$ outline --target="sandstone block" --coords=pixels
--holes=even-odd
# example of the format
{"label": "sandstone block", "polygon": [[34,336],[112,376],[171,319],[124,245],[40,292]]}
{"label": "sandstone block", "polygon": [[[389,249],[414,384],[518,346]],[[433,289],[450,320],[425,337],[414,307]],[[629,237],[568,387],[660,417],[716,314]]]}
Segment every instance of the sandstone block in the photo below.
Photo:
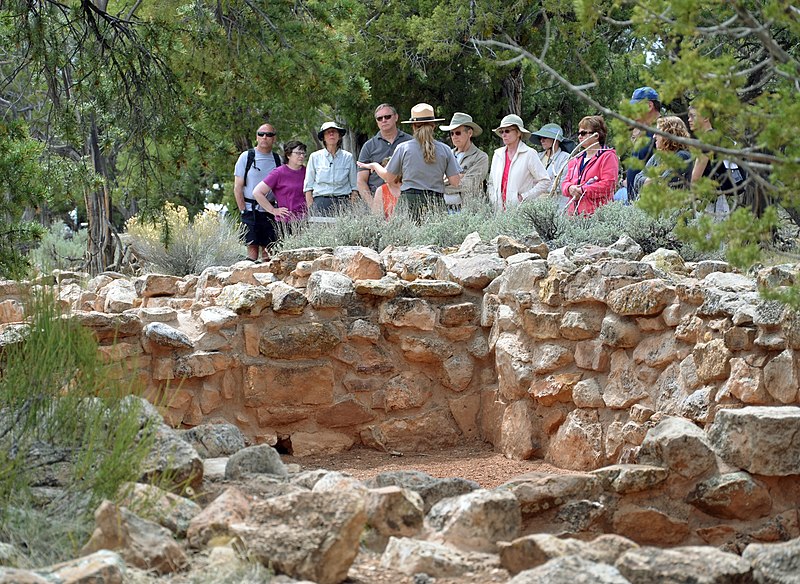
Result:
{"label": "sandstone block", "polygon": [[381,567],[397,571],[408,575],[425,574],[435,578],[447,578],[458,577],[464,574],[486,568],[496,562],[496,556],[480,553],[459,551],[445,545],[415,539],[391,537],[381,559]]}
{"label": "sandstone block", "polygon": [[[672,545],[680,543],[688,537],[690,533],[688,522],[683,518],[673,516],[666,512],[653,507],[642,507],[631,504],[622,504],[613,515],[613,528],[615,533],[625,536],[640,544],[667,545]],[[624,555],[618,561],[623,561]]]}
{"label": "sandstone block", "polygon": [[301,315],[309,301],[306,296],[299,290],[283,282],[279,281],[267,285],[266,289],[270,294],[272,298],[272,308],[275,313]]}
{"label": "sandstone block", "polygon": [[794,539],[788,542],[767,544],[751,543],[745,548],[742,554],[742,559],[748,561],[753,567],[753,572],[757,582],[768,584],[796,584],[800,570],[800,539]]}
{"label": "sandstone block", "polygon": [[264,331],[259,340],[259,352],[265,356],[277,359],[315,359],[329,352],[341,342],[340,332],[331,324],[314,322],[310,323],[289,325],[280,325]]}
{"label": "sandstone block", "polygon": [[436,314],[434,310],[426,300],[415,298],[396,298],[383,302],[381,305],[379,315],[379,322],[382,324],[388,324],[398,327],[407,327],[430,331],[435,328]]}
{"label": "sandstone block", "polygon": [[750,520],[759,518],[769,513],[772,506],[772,500],[768,490],[764,484],[752,478],[747,472],[737,472],[716,476],[697,484],[687,498],[687,502],[695,506],[709,515],[725,519],[731,519]]}
{"label": "sandstone block", "polygon": [[670,549],[662,549],[655,547],[645,547],[626,551],[616,563],[616,568],[633,583],[657,583],[668,582],[678,584],[729,584],[740,583],[744,584],[754,582],[750,563],[737,555],[712,548],[699,546],[693,546]]}
{"label": "sandstone block", "polygon": [[510,580],[506,584],[538,584],[542,583],[553,584],[631,584],[615,567],[601,563],[597,563],[576,555],[570,555],[555,558],[538,567],[523,571]]}
{"label": "sandstone block", "polygon": [[618,348],[632,348],[636,347],[640,340],[641,336],[639,329],[634,320],[629,318],[614,314],[609,314],[603,320],[601,326],[601,330],[599,339],[605,344],[611,347]]}
{"label": "sandstone block", "polygon": [[533,414],[530,402],[524,399],[512,403],[507,406],[502,416],[499,449],[507,458],[519,460],[528,460],[542,447],[534,439],[535,434]]}
{"label": "sandstone block", "polygon": [[450,327],[468,324],[475,324],[478,316],[478,308],[473,302],[465,302],[458,304],[444,306],[441,308],[439,321],[441,325]]}
{"label": "sandstone block", "polygon": [[303,404],[314,405],[331,404],[333,400],[334,370],[328,362],[305,362],[283,363],[273,366],[252,366],[247,368],[245,378],[244,395],[245,405],[249,407],[280,405],[299,405]]}
{"label": "sandstone block", "polygon": [[708,434],[710,441],[718,455],[728,463],[754,474],[770,476],[784,476],[800,474],[800,407],[763,407],[749,406],[741,409],[727,409],[719,410]]}
{"label": "sandstone block", "polygon": [[176,276],[157,274],[147,274],[147,275],[134,279],[133,284],[137,295],[143,298],[162,296],[175,296],[178,292],[177,284],[182,279]]}
{"label": "sandstone block", "polygon": [[239,283],[223,287],[216,299],[216,304],[230,310],[241,316],[258,316],[266,309],[271,306],[272,300],[271,295],[266,288],[243,283]]}
{"label": "sandstone block", "polygon": [[796,403],[798,395],[798,388],[800,385],[800,377],[798,374],[795,355],[793,350],[787,349],[782,352],[766,364],[763,370],[763,378],[766,391],[773,397],[782,403],[787,404]]}
{"label": "sandstone block", "polygon": [[353,280],[377,280],[383,277],[386,273],[381,256],[373,249],[361,246],[339,246],[334,249],[333,255],[335,259],[334,264],[339,271]]}
{"label": "sandstone block", "polygon": [[533,516],[553,508],[559,507],[571,501],[579,499],[595,500],[601,493],[601,482],[598,477],[588,473],[576,473],[560,475],[533,472],[516,478],[509,482],[504,484],[503,488],[510,490],[518,499],[523,516]]}
{"label": "sandstone block", "polygon": [[574,354],[575,364],[580,368],[594,371],[603,372],[608,371],[611,351],[608,346],[599,339],[576,342]]}
{"label": "sandstone block", "polygon": [[621,494],[633,493],[651,489],[663,483],[669,477],[669,469],[642,464],[618,464],[598,469],[592,472],[600,478],[605,489]]}
{"label": "sandstone block", "polygon": [[346,275],[336,272],[320,270],[310,275],[306,289],[306,295],[311,306],[318,309],[343,307],[351,301],[355,294],[353,280]]}
{"label": "sandstone block", "polygon": [[551,559],[571,555],[582,556],[588,544],[575,539],[561,539],[553,535],[544,533],[524,536],[509,542],[501,543],[499,553],[502,566],[512,574],[514,574],[537,567],[547,562]]}
{"label": "sandstone block", "polygon": [[610,309],[619,315],[630,316],[645,316],[659,314],[666,306],[672,302],[675,293],[674,289],[669,287],[661,280],[656,279],[633,283],[610,292],[606,301]]}
{"label": "sandstone block", "polygon": [[353,437],[348,434],[331,430],[317,430],[313,432],[295,432],[291,435],[292,445],[292,452],[294,456],[300,457],[312,455],[336,453],[349,450],[355,443]]}
{"label": "sandstone block", "polygon": [[648,432],[642,444],[640,451],[640,463],[664,467],[686,478],[696,477],[716,466],[714,452],[704,432],[693,423],[683,418],[670,417],[664,419]]}
{"label": "sandstone block", "polygon": [[478,254],[468,257],[440,256],[435,267],[436,277],[441,280],[449,280],[457,283],[466,288],[481,290],[502,273],[506,267],[506,263],[504,259],[495,254]]}
{"label": "sandstone block", "polygon": [[552,440],[548,448],[547,458],[557,466],[575,470],[591,470],[602,466],[605,458],[602,439],[603,431],[596,409],[576,409],[571,412]]}

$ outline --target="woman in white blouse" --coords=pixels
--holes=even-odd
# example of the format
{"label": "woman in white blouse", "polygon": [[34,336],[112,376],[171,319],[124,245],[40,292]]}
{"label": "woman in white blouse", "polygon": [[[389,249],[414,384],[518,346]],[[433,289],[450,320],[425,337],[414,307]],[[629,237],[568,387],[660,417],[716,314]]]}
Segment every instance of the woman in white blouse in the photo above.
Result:
{"label": "woman in white blouse", "polygon": [[324,148],[313,152],[308,161],[303,189],[307,203],[312,215],[330,215],[339,212],[348,205],[351,199],[357,197],[357,176],[354,155],[342,149],[342,139],[347,130],[334,122],[326,122],[321,127],[317,137],[324,143]]}
{"label": "woman in white blouse", "polygon": [[492,131],[501,137],[504,145],[493,153],[487,191],[491,202],[497,211],[501,211],[518,206],[524,200],[533,199],[546,195],[550,188],[552,180],[536,152],[521,140],[530,138],[531,132],[525,129],[521,117],[511,114],[504,117],[498,127]]}

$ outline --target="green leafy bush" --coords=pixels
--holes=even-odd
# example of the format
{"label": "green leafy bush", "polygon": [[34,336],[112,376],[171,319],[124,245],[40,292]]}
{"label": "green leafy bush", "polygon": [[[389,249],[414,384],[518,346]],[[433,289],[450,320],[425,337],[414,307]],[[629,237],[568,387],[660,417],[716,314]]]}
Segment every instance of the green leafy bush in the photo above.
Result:
{"label": "green leafy bush", "polygon": [[460,213],[449,214],[443,211],[429,211],[419,226],[400,210],[388,221],[363,210],[340,214],[332,223],[308,223],[281,241],[279,247],[283,249],[310,247],[360,245],[380,251],[389,245],[433,245],[443,248],[459,246],[468,234],[477,232],[483,241],[489,241],[500,234],[518,238],[535,232],[553,248],[566,246],[577,247],[587,244],[606,246],[615,243],[622,234],[626,234],[638,243],[645,253],[650,253],[661,247],[678,251],[687,260],[723,257],[718,245],[701,252],[676,238],[677,215],[662,215],[655,219],[636,206],[626,206],[618,201],[602,207],[591,217],[569,217],[558,206],[558,202],[552,198],[541,198],[502,213],[497,213],[488,203],[477,201],[468,202]]}
{"label": "green leafy bush", "polygon": [[52,224],[41,240],[37,248],[30,253],[30,260],[34,267],[43,273],[51,273],[54,269],[65,270],[77,270],[82,269],[87,248],[88,230],[82,230],[75,232],[69,231],[63,222],[57,221]]}
{"label": "green leafy bush", "polygon": [[161,273],[182,276],[189,274],[198,274],[208,267],[218,265],[228,265],[242,258],[243,246],[242,241],[243,227],[234,219],[221,216],[218,212],[206,210],[190,221],[187,209],[168,202],[159,217],[147,218],[137,214],[126,223],[127,237],[136,255],[144,262],[147,269]]}
{"label": "green leafy bush", "polygon": [[102,362],[93,333],[69,319],[62,318],[52,297],[43,295],[32,299],[25,312],[29,315],[27,333],[2,345],[0,355],[0,519],[0,541],[19,544],[31,562],[51,563],[71,556],[84,541],[92,520],[91,513],[102,498],[115,499],[121,484],[139,478],[141,465],[153,444],[152,422],[142,415],[141,402],[135,398],[136,388],[121,382],[119,372],[113,369],[121,365]]}

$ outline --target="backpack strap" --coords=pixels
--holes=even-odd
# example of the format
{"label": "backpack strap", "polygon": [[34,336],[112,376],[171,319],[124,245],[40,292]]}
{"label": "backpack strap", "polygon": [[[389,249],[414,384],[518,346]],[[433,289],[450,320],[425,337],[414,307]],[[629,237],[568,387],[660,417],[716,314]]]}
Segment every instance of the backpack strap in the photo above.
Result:
{"label": "backpack strap", "polygon": [[273,152],[273,156],[276,168],[280,166],[282,163],[280,156],[277,153]]}
{"label": "backpack strap", "polygon": [[244,173],[243,182],[243,186],[247,184],[247,179],[249,171],[254,164],[255,160],[255,149],[251,148],[246,152],[248,153],[247,158],[246,165]]}

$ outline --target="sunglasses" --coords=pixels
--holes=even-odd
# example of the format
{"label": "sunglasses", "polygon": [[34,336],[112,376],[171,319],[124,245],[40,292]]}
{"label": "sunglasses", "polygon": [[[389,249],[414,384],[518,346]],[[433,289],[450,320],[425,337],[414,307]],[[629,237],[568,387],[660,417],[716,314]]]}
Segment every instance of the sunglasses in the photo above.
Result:
{"label": "sunglasses", "polygon": [[466,131],[456,130],[455,131],[451,131],[448,133],[452,136],[459,136],[463,133],[464,134],[466,134]]}
{"label": "sunglasses", "polygon": [[499,133],[502,135],[513,132],[516,129],[514,128],[503,128],[499,130]]}
{"label": "sunglasses", "polygon": [[276,136],[276,133],[274,132],[257,132],[257,136],[262,137],[272,137]]}
{"label": "sunglasses", "polygon": [[583,136],[592,134],[595,132],[582,130],[577,133],[578,136]]}
{"label": "sunglasses", "polygon": [[375,117],[376,121],[386,121],[391,119],[393,115],[394,114],[386,114],[388,115],[377,116]]}

